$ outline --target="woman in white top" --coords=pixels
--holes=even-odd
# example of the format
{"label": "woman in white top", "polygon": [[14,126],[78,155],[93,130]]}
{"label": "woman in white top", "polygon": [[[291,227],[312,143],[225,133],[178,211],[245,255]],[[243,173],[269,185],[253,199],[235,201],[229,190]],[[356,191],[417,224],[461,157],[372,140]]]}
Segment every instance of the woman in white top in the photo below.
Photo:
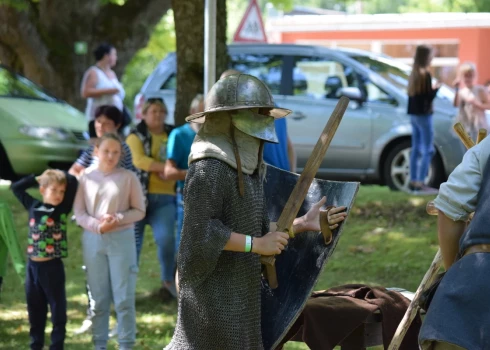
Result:
{"label": "woman in white top", "polygon": [[97,62],[85,72],[81,86],[81,93],[82,97],[87,99],[86,112],[85,110],[86,117],[89,122],[90,137],[95,137],[95,131],[93,127],[93,123],[95,111],[99,105],[112,105],[116,107],[122,112],[123,110],[123,100],[125,96],[125,92],[115,73],[112,69],[115,65],[117,61],[117,51],[111,44],[103,43],[94,50],[94,55]]}

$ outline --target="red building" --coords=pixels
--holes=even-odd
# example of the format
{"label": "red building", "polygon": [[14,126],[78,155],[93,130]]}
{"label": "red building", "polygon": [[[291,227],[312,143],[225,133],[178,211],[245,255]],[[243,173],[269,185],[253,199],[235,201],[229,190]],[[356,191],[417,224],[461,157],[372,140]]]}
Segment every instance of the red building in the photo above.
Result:
{"label": "red building", "polygon": [[458,65],[463,62],[470,61],[474,62],[478,69],[479,82],[483,83],[490,79],[490,13],[412,13],[408,14],[350,15],[343,14],[337,15],[296,15],[269,17],[266,23],[267,35],[270,43],[291,43],[315,45],[330,47],[342,47],[357,48],[386,54],[408,64],[412,64],[415,47],[419,44],[431,44],[435,49],[435,59],[433,60],[434,74],[438,79],[450,84],[454,80]]}

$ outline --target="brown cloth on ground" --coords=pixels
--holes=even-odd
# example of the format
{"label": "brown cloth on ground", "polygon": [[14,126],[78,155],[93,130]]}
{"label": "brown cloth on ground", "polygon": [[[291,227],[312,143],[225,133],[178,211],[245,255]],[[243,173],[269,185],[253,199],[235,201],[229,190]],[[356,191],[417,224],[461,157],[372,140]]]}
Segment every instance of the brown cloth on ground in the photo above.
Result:
{"label": "brown cloth on ground", "polygon": [[[382,316],[382,332],[384,348],[387,349],[410,303],[408,299],[398,292],[387,290],[381,287],[372,287],[360,284],[352,284],[335,287],[328,290],[314,292],[308,301],[302,313],[287,334],[277,349],[281,349],[284,344],[290,340],[303,341],[311,350],[331,350],[363,323],[369,316],[379,309]],[[418,335],[421,325],[421,319],[419,313],[412,323],[399,350],[409,350],[418,349]]]}

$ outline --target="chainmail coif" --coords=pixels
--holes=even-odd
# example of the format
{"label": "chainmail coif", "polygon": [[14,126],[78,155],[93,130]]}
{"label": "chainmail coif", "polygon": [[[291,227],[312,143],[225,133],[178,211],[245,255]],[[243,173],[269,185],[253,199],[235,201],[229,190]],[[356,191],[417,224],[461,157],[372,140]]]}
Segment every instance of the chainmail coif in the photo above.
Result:
{"label": "chainmail coif", "polygon": [[255,236],[260,236],[269,231],[269,220],[266,208],[261,177],[257,171],[251,175],[244,174],[244,197],[240,196],[237,185],[237,171],[220,160],[209,158],[190,163],[184,194],[184,219],[178,258],[180,285],[178,316],[176,328],[171,342],[165,349],[175,349],[212,350],[263,349],[261,331],[261,266],[258,254],[223,251],[224,247],[228,241],[232,232]]}

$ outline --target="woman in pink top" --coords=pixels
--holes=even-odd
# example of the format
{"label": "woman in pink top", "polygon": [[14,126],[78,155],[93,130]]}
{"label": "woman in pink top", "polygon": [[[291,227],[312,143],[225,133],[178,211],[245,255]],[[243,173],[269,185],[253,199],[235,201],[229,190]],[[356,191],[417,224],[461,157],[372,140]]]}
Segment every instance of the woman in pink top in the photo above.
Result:
{"label": "woman in pink top", "polygon": [[99,139],[95,152],[99,159],[99,166],[88,168],[79,180],[79,185],[74,207],[77,223],[84,228],[83,241],[83,251],[84,263],[87,268],[87,279],[95,304],[92,322],[93,338],[96,350],[106,350],[108,338],[110,305],[114,301],[118,324],[118,335],[119,349],[124,350],[132,349],[135,342],[136,325],[135,312],[135,291],[138,268],[136,258],[134,224],[145,216],[146,207],[141,184],[133,172],[117,166],[122,152],[122,143],[115,134],[107,134]]}

